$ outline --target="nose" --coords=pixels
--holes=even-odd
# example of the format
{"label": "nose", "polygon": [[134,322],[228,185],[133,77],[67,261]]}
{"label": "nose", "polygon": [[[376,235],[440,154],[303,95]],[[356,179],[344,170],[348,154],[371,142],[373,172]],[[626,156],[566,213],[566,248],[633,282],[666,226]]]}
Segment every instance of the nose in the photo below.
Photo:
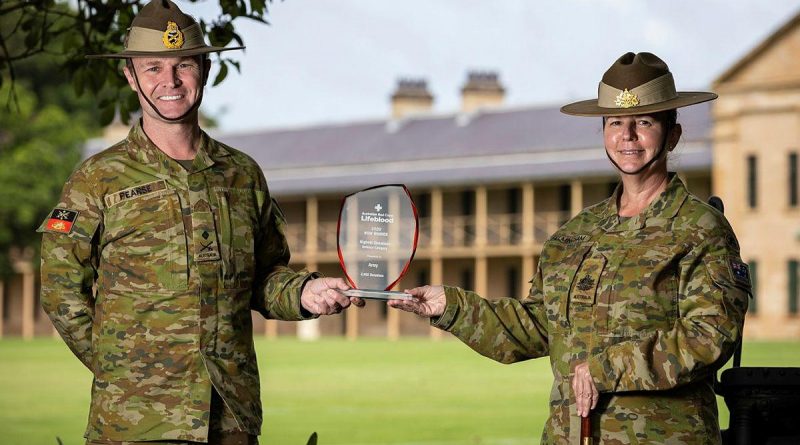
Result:
{"label": "nose", "polygon": [[163,70],[162,72],[164,76],[162,80],[165,86],[174,88],[181,84],[181,80],[176,67],[171,67],[173,68]]}
{"label": "nose", "polygon": [[636,126],[635,121],[632,121],[623,125],[622,134],[623,140],[628,141],[632,141],[637,140]]}

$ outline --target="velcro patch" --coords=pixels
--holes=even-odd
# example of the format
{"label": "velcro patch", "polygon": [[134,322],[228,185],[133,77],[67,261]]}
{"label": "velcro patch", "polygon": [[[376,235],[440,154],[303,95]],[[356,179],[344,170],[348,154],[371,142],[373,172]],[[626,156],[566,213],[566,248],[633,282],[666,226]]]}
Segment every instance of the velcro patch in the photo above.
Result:
{"label": "velcro patch", "polygon": [[51,213],[46,223],[44,228],[46,231],[60,233],[69,234],[72,230],[73,225],[77,217],[79,212],[74,210],[58,208],[55,208]]}
{"label": "velcro patch", "polygon": [[749,269],[747,265],[740,261],[733,258],[729,260],[729,264],[732,274],[734,281],[738,284],[749,287],[751,284],[750,282]]}
{"label": "velcro patch", "polygon": [[160,180],[138,185],[105,195],[104,200],[107,207],[111,207],[124,201],[138,197],[158,192],[166,189],[167,188],[165,180]]}

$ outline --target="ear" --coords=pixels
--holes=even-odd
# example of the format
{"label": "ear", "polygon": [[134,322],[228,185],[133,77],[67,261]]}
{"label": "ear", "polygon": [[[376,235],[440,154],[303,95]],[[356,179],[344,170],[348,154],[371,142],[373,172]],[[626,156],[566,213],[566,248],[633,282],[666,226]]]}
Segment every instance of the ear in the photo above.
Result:
{"label": "ear", "polygon": [[[123,72],[130,87],[133,91],[138,93],[135,80],[129,68],[129,65],[126,63],[123,67]],[[133,67],[133,62],[131,62],[131,67]]]}
{"label": "ear", "polygon": [[681,124],[677,123],[673,127],[669,136],[668,145],[670,153],[675,147],[678,143],[682,134],[682,128]]}

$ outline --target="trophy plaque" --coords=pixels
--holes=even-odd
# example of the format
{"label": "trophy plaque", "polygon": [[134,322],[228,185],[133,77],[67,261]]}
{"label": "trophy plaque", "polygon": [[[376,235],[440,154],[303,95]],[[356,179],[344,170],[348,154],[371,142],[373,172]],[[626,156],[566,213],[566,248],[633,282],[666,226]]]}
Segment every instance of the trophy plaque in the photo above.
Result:
{"label": "trophy plaque", "polygon": [[409,192],[404,185],[382,185],[363,190],[344,197],[339,215],[337,241],[338,253],[341,267],[352,289],[342,292],[347,296],[382,300],[397,299],[410,299],[411,296],[403,292],[391,291],[392,287],[405,275],[414,256],[418,239],[418,219],[417,210]]}

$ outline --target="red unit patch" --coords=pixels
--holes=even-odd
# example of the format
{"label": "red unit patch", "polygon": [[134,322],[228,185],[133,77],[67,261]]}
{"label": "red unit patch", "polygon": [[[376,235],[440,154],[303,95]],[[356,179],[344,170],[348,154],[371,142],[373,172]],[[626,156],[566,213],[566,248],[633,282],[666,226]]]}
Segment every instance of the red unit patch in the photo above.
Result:
{"label": "red unit patch", "polygon": [[46,230],[53,232],[64,233],[70,233],[79,212],[71,210],[58,208],[55,208],[51,214],[46,224]]}

